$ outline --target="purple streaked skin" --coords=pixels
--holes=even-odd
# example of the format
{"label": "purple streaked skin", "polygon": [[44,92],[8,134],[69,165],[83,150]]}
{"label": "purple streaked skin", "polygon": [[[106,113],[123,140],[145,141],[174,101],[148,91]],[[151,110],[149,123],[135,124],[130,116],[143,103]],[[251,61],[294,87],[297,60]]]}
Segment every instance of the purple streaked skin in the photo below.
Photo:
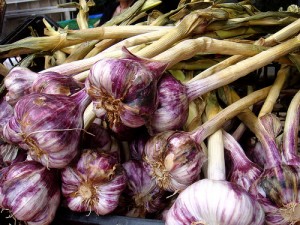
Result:
{"label": "purple streaked skin", "polygon": [[119,197],[126,186],[127,178],[125,172],[117,162],[116,158],[113,156],[89,150],[85,150],[76,165],[66,167],[62,171],[62,192],[67,201],[68,206],[71,210],[79,212],[89,212],[93,211],[99,215],[105,215],[110,213],[119,205]]}
{"label": "purple streaked skin", "polygon": [[232,168],[230,172],[230,176],[229,181],[237,184],[244,188],[247,192],[254,181],[258,179],[262,172],[262,169],[259,167],[254,163],[248,159],[239,143],[228,133],[224,131],[223,132],[223,138],[224,148],[228,150],[230,154],[230,157],[232,161]]}
{"label": "purple streaked skin", "polygon": [[262,208],[255,199],[242,188],[239,186],[226,181],[221,181],[204,179],[194,183],[180,193],[175,202],[167,213],[166,218],[165,225],[186,225],[194,223],[205,224],[215,224],[238,225],[260,225],[264,224],[264,212]]}
{"label": "purple streaked skin", "polygon": [[148,166],[145,162],[134,160],[130,160],[123,164],[125,170],[128,178],[128,182],[127,189],[125,189],[125,193],[127,193],[129,197],[134,200],[134,205],[128,210],[132,211],[128,213],[134,212],[136,217],[145,217],[149,213],[153,213],[157,212],[165,207],[166,199],[166,192],[157,186],[156,181],[150,175]]}
{"label": "purple streaked skin", "polygon": [[163,63],[139,58],[131,54],[126,50],[124,49],[125,54],[124,58],[118,59],[104,59],[99,61],[92,66],[90,73],[85,83],[87,89],[93,100],[95,115],[102,115],[104,107],[106,112],[108,121],[111,129],[116,132],[124,130],[124,126],[126,127],[135,128],[143,126],[147,122],[147,118],[154,112],[157,106],[157,82],[166,68],[167,64]]}
{"label": "purple streaked skin", "polygon": [[39,163],[34,161],[25,161],[23,162],[18,162],[8,167],[4,168],[4,172],[1,174],[0,185],[0,206],[4,209],[8,209],[10,212],[16,219],[27,222],[29,224],[42,225],[46,225],[51,223],[55,216],[56,211],[60,202],[60,189],[58,183],[57,170],[50,170],[46,168]]}
{"label": "purple streaked skin", "polygon": [[[285,120],[283,138],[283,144],[277,147],[280,148],[282,145],[282,158],[278,163],[275,159],[271,158],[278,166],[276,167],[266,168],[260,177],[253,184],[250,188],[250,193],[258,199],[258,200],[263,206],[266,213],[266,221],[271,224],[277,224],[284,225],[293,224],[300,221],[299,211],[300,209],[300,201],[299,203],[300,195],[299,188],[300,184],[299,179],[300,174],[299,165],[299,157],[297,153],[297,144],[299,120],[299,116],[300,90],[293,98],[289,106]],[[279,154],[278,149],[274,148],[269,150],[275,151],[276,154]]]}
{"label": "purple streaked skin", "polygon": [[[13,127],[7,127],[6,133],[4,129],[5,138],[13,143],[25,145],[26,148],[29,154],[34,160],[38,161],[48,168],[64,168],[78,153],[78,146],[83,125],[83,113],[90,101],[90,99],[84,89],[72,96],[54,95],[39,93],[35,93],[27,95],[21,98],[15,106],[15,115],[11,120],[15,122]],[[19,136],[19,140],[15,138]]]}
{"label": "purple streaked skin", "polygon": [[75,79],[70,76],[65,76],[55,72],[45,72],[43,73],[39,73],[39,75],[37,79],[32,83],[31,92],[32,93],[37,93],[58,94],[65,95],[69,96],[81,90],[84,86],[84,84],[82,83],[77,82]]}
{"label": "purple streaked skin", "polygon": [[8,104],[14,105],[16,104],[20,97],[21,97],[30,93],[30,89],[34,80],[38,77],[37,73],[33,72],[27,68],[23,67],[14,67],[5,78],[4,81],[5,86],[8,91],[5,97],[5,100],[10,103]]}
{"label": "purple streaked skin", "polygon": [[186,122],[188,116],[188,112],[189,102],[186,93],[186,87],[173,77],[171,74],[165,73],[159,81],[158,86],[158,98],[159,104],[153,115],[151,117],[149,123],[147,123],[147,127],[150,133],[157,133],[170,130],[176,130],[181,129]]}
{"label": "purple streaked skin", "polygon": [[82,89],[84,85],[78,82],[69,76],[65,76],[55,72],[36,73],[27,68],[21,67],[14,67],[5,78],[4,83],[8,91],[5,98],[11,105],[15,105],[20,98],[30,93],[41,93],[54,94],[71,95],[77,92]]}
{"label": "purple streaked skin", "polygon": [[183,190],[191,184],[199,179],[199,175],[203,164],[207,159],[200,146],[190,137],[189,133],[170,131],[158,134],[148,140],[145,146],[144,159],[146,163],[150,165],[151,169],[151,174],[156,180],[159,186],[164,190],[174,192]]}

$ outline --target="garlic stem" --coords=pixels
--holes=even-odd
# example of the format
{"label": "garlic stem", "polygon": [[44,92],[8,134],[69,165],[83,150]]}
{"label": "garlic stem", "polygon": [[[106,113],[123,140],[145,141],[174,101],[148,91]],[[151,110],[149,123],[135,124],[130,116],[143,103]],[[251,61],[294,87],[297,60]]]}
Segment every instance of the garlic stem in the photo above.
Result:
{"label": "garlic stem", "polygon": [[[280,30],[265,39],[259,39],[255,44],[266,46],[270,46],[270,47],[282,42],[295,35],[300,31],[300,18],[292,23],[286,26]],[[246,58],[244,55],[234,55],[223,61],[213,66],[202,72],[197,75],[192,79],[188,82],[192,82],[195,80],[201,79],[209,76],[221,70],[226,68],[230,65],[232,65]]]}
{"label": "garlic stem", "polygon": [[299,38],[300,36],[296,36],[296,37],[282,43],[258,54],[254,56],[248,58],[224,69],[206,78],[199,80],[193,82],[188,84],[188,91],[187,91],[190,101],[209,91],[216,89],[232,82],[260,68],[289,53],[295,50],[300,46],[300,42]]}
{"label": "garlic stem", "polygon": [[[169,68],[181,61],[192,58],[195,55],[200,52],[211,53],[230,55],[241,55],[252,56],[262,51],[268,49],[261,46],[250,44],[242,43],[238,43],[230,41],[223,40],[219,40],[207,37],[199,37],[201,38],[184,40],[179,43],[171,48],[154,57],[153,59],[158,60],[165,61],[169,61]],[[139,52],[136,54],[140,54]]]}
{"label": "garlic stem", "polygon": [[67,75],[76,74],[85,71],[89,70],[92,65],[101,59],[106,58],[114,58],[121,57],[122,54],[121,47],[125,46],[127,48],[141,44],[147,43],[157,39],[163,35],[168,32],[168,29],[161,29],[161,30],[150,32],[147,35],[143,34],[135,36],[131,38],[128,38],[114,45],[100,53],[92,57],[83,59],[68,63],[58,66],[47,69],[41,72],[45,72],[52,71],[57,72],[63,75]]}
{"label": "garlic stem", "polygon": [[[281,157],[274,137],[269,133],[267,131],[256,115],[250,110],[249,109],[245,109],[240,113],[238,114],[238,118],[254,133],[259,140],[263,147],[265,151],[266,155],[266,163],[265,168],[273,168],[278,167],[281,163]],[[236,94],[234,90],[229,88],[230,87],[227,87],[220,90],[220,96],[225,103],[228,104],[232,104],[232,103],[240,100],[239,96]]]}
{"label": "garlic stem", "polygon": [[[212,134],[208,137],[208,164],[207,177],[208,179],[217,180],[225,180],[226,178],[225,165],[224,152],[224,148],[222,130],[219,129]],[[208,119],[212,119],[220,110],[220,107],[218,106],[217,99],[215,93],[210,93],[208,97],[207,96],[206,114]]]}
{"label": "garlic stem", "polygon": [[199,13],[193,12],[183,18],[183,19],[178,26],[174,27],[165,35],[161,37],[158,41],[154,42],[140,51],[137,55],[141,57],[151,58],[162,52],[167,50],[168,49],[175,43],[181,40],[186,37],[197,28],[200,26],[206,26],[208,20],[205,18],[201,17],[201,13]]}
{"label": "garlic stem", "polygon": [[85,110],[83,116],[83,124],[84,130],[87,130],[91,124],[92,124],[96,117],[96,116],[93,110],[93,102],[89,104]]}
{"label": "garlic stem", "polygon": [[281,90],[283,86],[289,75],[290,70],[290,66],[285,65],[281,65],[281,69],[278,72],[277,76],[267,97],[259,113],[258,117],[261,117],[268,113],[271,113],[273,110],[273,108],[279,96]]}
{"label": "garlic stem", "polygon": [[189,132],[191,136],[195,141],[195,142],[200,143],[206,138],[217,130],[221,128],[225,122],[231,119],[236,116],[240,113],[245,109],[249,107],[255,103],[260,101],[264,99],[267,95],[270,89],[270,87],[266,87],[266,88],[261,89],[250,94],[235,102],[231,104],[221,111],[211,119],[207,121],[200,126],[198,128],[191,132]]}
{"label": "garlic stem", "polygon": [[296,163],[296,165],[299,165],[298,146],[298,134],[299,126],[300,104],[300,91],[298,91],[296,95],[293,98],[288,108],[284,126],[283,139],[283,154],[287,164],[294,163]]}
{"label": "garlic stem", "polygon": [[[59,35],[52,36],[36,37],[30,37],[23,39],[11,44],[1,45],[0,52],[1,57],[6,57],[15,56],[21,54],[28,54],[43,51],[53,51],[57,50],[84,42],[93,40],[108,39],[106,38],[115,39],[126,38],[140,34],[160,30],[171,30],[173,27],[159,26],[135,25],[137,26],[120,26],[116,29],[114,26],[90,28],[81,30],[68,30],[63,33]],[[39,43],[38,45],[35,43]]]}

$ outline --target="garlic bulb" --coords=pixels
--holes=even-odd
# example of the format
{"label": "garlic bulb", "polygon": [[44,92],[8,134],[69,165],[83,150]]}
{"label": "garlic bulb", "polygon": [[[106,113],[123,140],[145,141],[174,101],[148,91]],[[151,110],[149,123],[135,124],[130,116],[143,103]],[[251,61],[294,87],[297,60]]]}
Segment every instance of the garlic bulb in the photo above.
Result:
{"label": "garlic bulb", "polygon": [[174,78],[171,74],[165,73],[159,81],[158,86],[158,97],[159,105],[157,109],[151,117],[149,123],[147,123],[147,127],[150,133],[157,133],[165,131],[182,129],[187,120],[188,116],[189,104],[188,98],[186,94],[186,87],[179,81]]}
{"label": "garlic bulb", "polygon": [[0,208],[9,210],[12,215],[17,219],[25,222],[29,225],[45,225],[49,224],[53,221],[55,214],[60,202],[60,190],[58,180],[57,171],[52,169],[50,170],[46,168],[39,163],[34,161],[25,161],[12,164],[12,165],[1,170],[0,179]]}
{"label": "garlic bulb", "polygon": [[168,212],[166,218],[166,225],[179,225],[202,224],[238,225],[247,225],[264,224],[264,212],[262,208],[254,198],[238,185],[225,181],[205,179],[198,181],[186,188],[177,198],[171,208]]}
{"label": "garlic bulb", "polygon": [[144,217],[151,213],[158,212],[164,208],[167,199],[166,192],[157,186],[156,181],[150,176],[149,172],[149,168],[147,168],[147,164],[141,161],[132,160],[124,163],[123,162],[123,166],[126,172],[128,179],[128,183],[127,187],[124,192],[133,200],[133,205],[128,209],[130,210],[127,214],[127,216]]}
{"label": "garlic bulb", "polygon": [[4,84],[8,91],[4,99],[9,102],[11,105],[15,105],[18,100],[22,97],[30,93],[39,93],[56,94],[69,95],[73,94],[77,92],[83,88],[83,84],[79,83],[70,76],[65,76],[55,72],[51,72],[37,73],[33,72],[27,68],[21,67],[14,67],[4,79]]}
{"label": "garlic bulb", "polygon": [[5,86],[8,91],[6,94],[5,99],[9,104],[14,105],[15,105],[19,98],[30,93],[30,89],[34,80],[38,77],[37,73],[33,72],[29,69],[24,67],[14,67],[5,78],[4,81]]}
{"label": "garlic bulb", "polygon": [[151,175],[156,181],[159,187],[167,191],[175,192],[176,191],[182,191],[191,184],[199,179],[201,168],[203,164],[206,160],[206,156],[199,145],[190,137],[189,133],[170,131],[157,134],[156,136],[150,138],[145,145],[144,154],[144,161],[150,165],[150,171]]}
{"label": "garlic bulb", "polygon": [[71,96],[56,95],[37,93],[29,94],[21,98],[15,106],[14,117],[5,125],[3,133],[5,137],[9,142],[17,144],[27,150],[32,159],[37,161],[49,168],[62,168],[69,164],[78,153],[78,150],[81,132],[83,125],[83,113],[90,101],[90,100],[84,89],[79,92]]}
{"label": "garlic bulb", "polygon": [[127,180],[126,175],[120,164],[119,165],[116,157],[90,150],[85,150],[80,157],[79,161],[75,164],[67,167],[62,170],[62,192],[67,201],[67,204],[70,209],[77,212],[93,211],[100,215],[105,215],[111,213],[118,206],[119,198],[123,190],[125,189]]}
{"label": "garlic bulb", "polygon": [[107,120],[111,129],[117,133],[124,130],[124,126],[126,127],[135,128],[143,126],[151,115],[157,108],[157,82],[167,65],[166,63],[158,62],[139,58],[133,55],[123,48],[125,56],[119,59],[109,58],[103,59],[94,64],[91,69],[85,84],[89,95],[92,97],[94,105],[94,110],[97,116],[101,116],[103,112],[104,108],[107,115]]}
{"label": "garlic bulb", "polygon": [[[1,107],[0,116],[0,155],[4,163],[10,163],[14,161],[18,154],[19,148],[19,146],[14,144],[8,143],[4,137],[3,131],[4,127],[13,116],[14,108],[3,99],[0,102],[0,109]],[[21,152],[22,156],[23,152]]]}
{"label": "garlic bulb", "polygon": [[43,72],[45,73],[40,73],[38,74],[38,78],[33,81],[31,89],[30,88],[31,93],[40,93],[55,94],[59,94],[69,96],[81,90],[84,86],[84,84],[78,82],[73,78],[70,76],[61,75],[61,74],[54,72]]}

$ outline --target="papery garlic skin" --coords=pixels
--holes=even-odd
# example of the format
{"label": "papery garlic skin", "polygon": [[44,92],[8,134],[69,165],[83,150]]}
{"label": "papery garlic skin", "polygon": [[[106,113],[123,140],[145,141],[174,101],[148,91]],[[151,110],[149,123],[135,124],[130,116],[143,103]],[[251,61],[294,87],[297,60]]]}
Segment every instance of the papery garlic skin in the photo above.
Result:
{"label": "papery garlic skin", "polygon": [[53,221],[55,214],[60,202],[60,191],[56,171],[47,169],[39,163],[34,161],[26,161],[15,163],[9,167],[4,168],[0,180],[0,207],[4,209],[8,209],[13,216],[17,219],[25,222],[29,225],[45,225],[49,224]]}
{"label": "papery garlic skin", "polygon": [[147,123],[147,127],[150,133],[153,134],[165,131],[174,130],[181,130],[186,122],[188,117],[189,105],[188,98],[186,92],[186,87],[179,81],[174,78],[171,74],[165,73],[159,81],[158,86],[158,97],[159,105],[157,109],[151,117],[149,123]]}
{"label": "papery garlic skin", "polygon": [[77,164],[73,166],[66,167],[62,172],[62,192],[67,201],[67,204],[70,209],[77,212],[88,212],[93,211],[99,215],[105,215],[111,213],[118,205],[120,195],[126,186],[127,178],[125,173],[118,163],[116,157],[90,150],[86,150],[81,156]]}
{"label": "papery garlic skin", "polygon": [[234,225],[260,225],[264,224],[264,211],[258,202],[243,189],[239,186],[226,181],[222,181],[203,179],[192,184],[181,193],[179,195],[170,209],[167,213],[166,218],[166,225],[179,225],[202,224]]}
{"label": "papery garlic skin", "polygon": [[37,161],[49,168],[62,168],[69,164],[78,153],[79,142],[82,128],[83,126],[83,111],[90,101],[89,96],[83,90],[71,96],[56,95],[37,93],[29,94],[21,98],[15,106],[14,116],[4,128],[4,135],[7,140],[20,146],[27,150],[32,159]]}
{"label": "papery garlic skin", "polygon": [[260,178],[255,181],[250,188],[250,193],[260,202],[264,209],[266,214],[266,224],[286,225],[293,224],[300,221],[300,195],[299,188],[300,184],[299,179],[300,171],[298,167],[295,167],[286,165],[282,165],[279,168],[265,169]]}
{"label": "papery garlic skin", "polygon": [[200,146],[195,143],[188,133],[182,132],[169,131],[167,132],[160,133],[148,140],[145,146],[144,157],[145,162],[150,165],[151,174],[161,188],[168,191],[174,192],[183,190],[194,182],[198,180],[203,163],[206,162],[207,158]]}
{"label": "papery garlic skin", "polygon": [[31,92],[30,89],[34,80],[38,77],[37,73],[33,72],[29,69],[24,67],[14,67],[8,74],[5,78],[4,80],[4,84],[6,88],[8,91],[6,94],[5,99],[9,104],[14,105],[15,105],[19,98]]}
{"label": "papery garlic skin", "polygon": [[167,65],[166,63],[158,62],[139,58],[129,53],[127,50],[123,49],[126,54],[124,58],[117,59],[109,58],[103,59],[94,64],[91,69],[88,77],[85,83],[86,88],[93,101],[95,114],[100,117],[103,113],[103,109],[105,109],[110,128],[117,133],[125,129],[124,127],[136,128],[144,125],[149,117],[156,109],[158,103],[157,100],[157,82]]}
{"label": "papery garlic skin", "polygon": [[127,187],[124,192],[133,199],[133,206],[130,210],[127,216],[144,217],[148,214],[157,212],[160,210],[162,210],[165,205],[166,201],[166,192],[164,191],[157,185],[155,180],[150,176],[149,171],[148,165],[144,162],[135,160],[131,160],[124,163],[123,162],[123,166],[126,172],[128,179],[128,183]]}
{"label": "papery garlic skin", "polygon": [[34,80],[30,89],[31,93],[40,93],[55,94],[59,94],[69,96],[81,90],[84,86],[83,84],[78,82],[70,76],[61,75],[61,74],[54,72],[45,72],[43,73],[39,73],[39,74],[38,78]]}

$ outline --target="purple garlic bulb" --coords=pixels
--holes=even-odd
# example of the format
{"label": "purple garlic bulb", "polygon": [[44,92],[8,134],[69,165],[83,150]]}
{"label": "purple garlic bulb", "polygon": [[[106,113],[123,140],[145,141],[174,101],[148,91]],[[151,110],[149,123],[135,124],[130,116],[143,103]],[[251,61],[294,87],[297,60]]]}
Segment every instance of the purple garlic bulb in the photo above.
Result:
{"label": "purple garlic bulb", "polygon": [[[6,141],[3,134],[3,129],[4,127],[13,116],[14,110],[12,106],[6,102],[3,98],[0,102],[0,109],[1,107],[0,116],[0,155],[4,163],[10,163],[14,161],[18,154],[19,148],[19,146],[17,145],[6,142]],[[20,154],[23,155],[23,153]]]}
{"label": "purple garlic bulb", "polygon": [[192,184],[182,192],[179,195],[165,217],[166,225],[179,225],[202,224],[241,225],[264,225],[265,214],[260,204],[251,195],[238,185],[222,180],[218,180],[202,179]]}
{"label": "purple garlic bulb", "polygon": [[31,93],[40,93],[55,94],[59,94],[69,96],[81,90],[84,86],[84,84],[80,83],[70,76],[61,75],[61,74],[54,72],[43,72],[45,73],[40,73],[38,78],[33,82],[31,89]]}
{"label": "purple garlic bulb", "polygon": [[173,192],[177,191],[181,191],[199,179],[201,168],[203,164],[207,159],[199,144],[198,146],[188,133],[182,132],[169,131],[157,134],[148,140],[145,146],[144,157],[145,162],[150,165],[150,174],[156,181],[159,187],[164,190]]}
{"label": "purple garlic bulb", "polygon": [[9,104],[14,105],[15,105],[19,98],[30,93],[30,89],[35,79],[37,79],[38,75],[37,73],[33,72],[29,69],[24,67],[14,67],[5,78],[4,81],[5,86],[8,92],[7,93],[5,97],[5,99]]}
{"label": "purple garlic bulb", "polygon": [[86,81],[86,86],[88,94],[92,97],[94,105],[94,110],[97,116],[101,116],[103,112],[103,108],[106,112],[107,120],[111,129],[117,133],[126,129],[123,127],[136,128],[145,125],[150,116],[153,114],[157,107],[157,82],[166,68],[167,64],[162,62],[148,60],[139,58],[131,54],[124,48],[125,57],[120,59],[109,58],[103,59],[94,64]]}
{"label": "purple garlic bulb", "polygon": [[9,210],[12,215],[17,219],[25,222],[29,225],[48,225],[53,221],[55,214],[60,202],[60,191],[58,177],[56,171],[52,169],[50,170],[43,166],[39,163],[34,161],[24,161],[15,163],[1,170],[0,175],[0,208]]}
{"label": "purple garlic bulb", "polygon": [[18,144],[23,148],[27,150],[32,159],[37,161],[49,168],[62,168],[69,164],[78,152],[79,143],[83,125],[83,113],[90,101],[90,100],[84,89],[79,92],[71,96],[45,94],[41,93],[35,93],[27,95],[21,98],[15,106],[14,117],[11,118],[4,128],[4,135],[7,140],[12,143]]}
{"label": "purple garlic bulb", "polygon": [[56,72],[51,72],[37,73],[33,72],[27,68],[21,67],[14,67],[4,79],[4,83],[8,91],[5,98],[8,103],[14,106],[18,100],[22,97],[30,93],[38,93],[57,94],[68,95],[68,96],[77,92],[83,88],[83,84],[78,82],[71,77],[62,75]]}
{"label": "purple garlic bulb", "polygon": [[156,181],[151,177],[149,173],[149,169],[147,164],[141,161],[132,160],[122,164],[125,170],[128,178],[128,183],[127,188],[124,192],[133,200],[133,205],[130,209],[126,216],[140,217],[144,217],[148,214],[158,212],[164,208],[166,201],[166,192],[157,186]]}
{"label": "purple garlic bulb", "polygon": [[127,178],[123,169],[115,157],[104,153],[100,153],[96,151],[89,150],[85,150],[82,154],[77,164],[68,166],[62,170],[62,192],[64,197],[66,198],[68,207],[72,210],[78,212],[94,211],[97,215],[105,215],[111,213],[118,205],[120,195],[126,186]]}
{"label": "purple garlic bulb", "polygon": [[169,73],[165,73],[159,81],[158,86],[158,96],[159,104],[157,109],[151,117],[150,122],[146,125],[150,133],[157,133],[165,131],[174,130],[178,130],[182,129],[188,118],[189,102],[186,92],[186,87],[181,82],[176,79]]}

